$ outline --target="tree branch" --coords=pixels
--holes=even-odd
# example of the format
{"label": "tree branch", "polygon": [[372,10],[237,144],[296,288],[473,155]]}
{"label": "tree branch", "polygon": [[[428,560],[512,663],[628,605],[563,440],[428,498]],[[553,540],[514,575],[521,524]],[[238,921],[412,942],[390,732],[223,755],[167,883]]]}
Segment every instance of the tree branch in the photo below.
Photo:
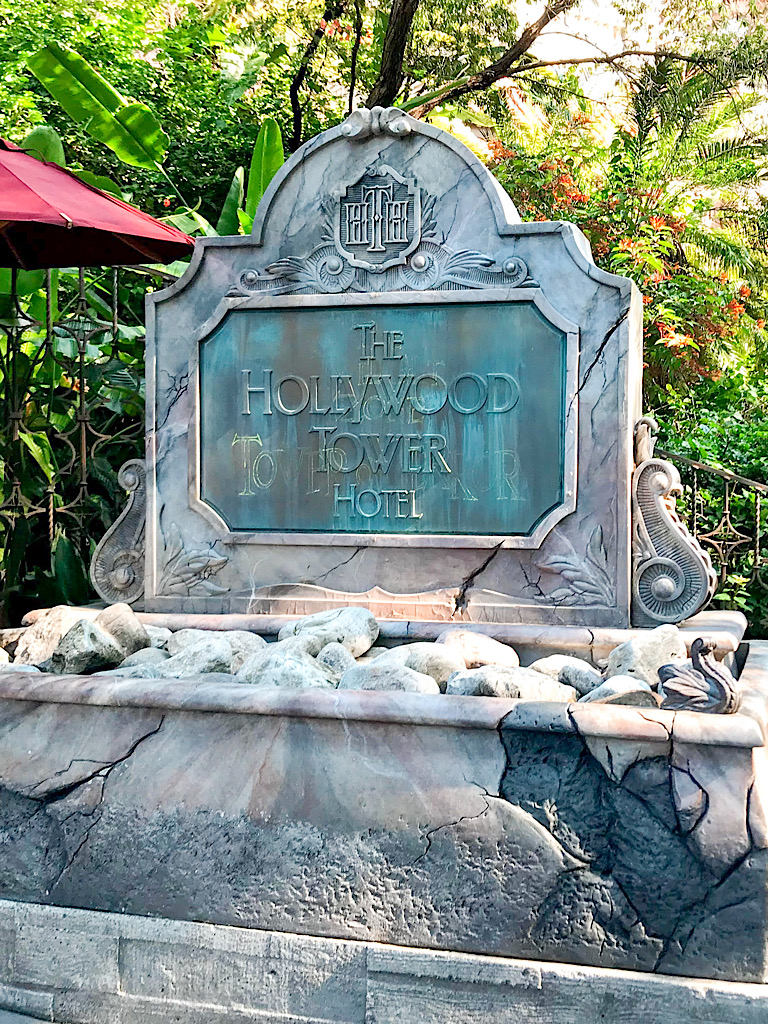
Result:
{"label": "tree branch", "polygon": [[325,24],[339,17],[344,9],[346,0],[331,0],[327,5],[321,20],[305,49],[297,70],[290,84],[289,93],[292,115],[292,133],[288,143],[289,150],[293,152],[301,145],[303,112],[299,97],[300,91],[305,81],[312,61],[325,34]]}
{"label": "tree branch", "polygon": [[351,54],[350,71],[350,82],[348,98],[348,114],[353,112],[354,94],[356,86],[357,66],[358,53],[361,43],[363,24],[361,0],[354,0],[355,10],[355,37]]}
{"label": "tree branch", "polygon": [[577,0],[554,0],[536,21],[527,26],[516,41],[494,62],[480,72],[467,76],[463,82],[456,85],[440,96],[431,98],[419,107],[414,108],[411,112],[415,117],[421,117],[437,106],[465,94],[486,89],[496,81],[509,75],[514,64],[524,56],[548,24],[575,4]]}
{"label": "tree branch", "polygon": [[[695,65],[706,70],[707,59],[692,56],[669,50],[651,50],[629,49],[613,55],[608,54],[579,58],[565,58],[547,61],[533,59],[521,62],[517,67],[512,67],[507,61],[508,55],[519,48],[520,40],[495,63],[477,74],[469,76],[440,92],[431,94],[425,102],[418,106],[409,104],[409,112],[415,117],[422,117],[437,106],[471,92],[483,90],[502,78],[525,74],[543,68],[587,64],[612,65],[626,58],[635,56],[654,57],[664,57]],[[503,70],[498,70],[502,62],[505,66]],[[525,54],[512,58],[512,62]]]}
{"label": "tree branch", "polygon": [[393,0],[384,40],[378,77],[366,102],[367,107],[391,105],[400,90],[403,79],[402,65],[412,22],[419,4],[419,0]]}

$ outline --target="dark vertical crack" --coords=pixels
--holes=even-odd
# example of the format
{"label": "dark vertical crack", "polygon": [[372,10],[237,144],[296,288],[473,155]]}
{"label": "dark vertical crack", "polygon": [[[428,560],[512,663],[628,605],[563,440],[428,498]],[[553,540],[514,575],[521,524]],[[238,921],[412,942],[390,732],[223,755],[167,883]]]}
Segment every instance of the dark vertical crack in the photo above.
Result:
{"label": "dark vertical crack", "polygon": [[488,567],[496,557],[500,551],[505,542],[503,539],[499,544],[495,546],[482,563],[469,573],[462,582],[458,592],[454,600],[454,605],[453,616],[464,610],[468,602],[467,595],[469,591],[473,586],[475,581]]}

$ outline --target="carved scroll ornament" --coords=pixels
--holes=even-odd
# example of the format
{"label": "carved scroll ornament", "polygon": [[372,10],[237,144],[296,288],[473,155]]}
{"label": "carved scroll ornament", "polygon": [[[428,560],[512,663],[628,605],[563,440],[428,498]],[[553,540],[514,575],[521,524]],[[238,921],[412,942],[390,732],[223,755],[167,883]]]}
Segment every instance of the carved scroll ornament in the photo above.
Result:
{"label": "carved scroll ornament", "polygon": [[675,510],[676,497],[681,491],[680,477],[675,467],[667,461],[653,457],[653,435],[657,427],[655,421],[646,417],[639,421],[636,431],[636,464],[632,487],[633,527],[633,622],[637,625],[655,625],[659,623],[676,623],[693,615],[709,602],[714,593],[717,579],[709,557],[678,517]]}
{"label": "carved scroll ornament", "polygon": [[146,474],[144,460],[130,460],[123,465],[118,474],[118,482],[129,494],[127,505],[119,517],[107,531],[95,550],[90,567],[90,578],[95,589],[101,598],[108,603],[126,602],[131,605],[140,599],[144,591],[145,529],[146,509]]}

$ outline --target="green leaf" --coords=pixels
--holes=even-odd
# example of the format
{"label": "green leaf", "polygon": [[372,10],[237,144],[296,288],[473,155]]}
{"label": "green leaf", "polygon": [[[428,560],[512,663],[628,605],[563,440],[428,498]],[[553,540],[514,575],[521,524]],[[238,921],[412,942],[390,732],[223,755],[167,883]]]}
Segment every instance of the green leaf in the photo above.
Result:
{"label": "green leaf", "polygon": [[82,168],[72,168],[73,171],[81,181],[97,188],[118,198],[123,199],[123,193],[119,185],[112,179],[105,175],[98,175]]}
{"label": "green leaf", "polygon": [[124,162],[132,166],[158,170],[167,149],[168,139],[154,115],[145,104],[127,101],[80,55],[55,43],[50,43],[27,60],[27,67],[76,123],[82,124],[92,137],[106,145]]}
{"label": "green leaf", "polygon": [[259,203],[269,183],[284,162],[284,152],[280,128],[275,119],[269,117],[264,120],[255,143],[249,173],[246,199],[245,212],[253,218]]}
{"label": "green leaf", "polygon": [[238,208],[237,213],[240,229],[240,233],[247,235],[251,233],[253,225],[253,217],[249,216],[244,210]]}
{"label": "green leaf", "polygon": [[232,235],[238,233],[238,212],[242,204],[244,192],[244,167],[239,167],[235,172],[218,220],[216,224],[216,230],[219,235]]}
{"label": "green leaf", "polygon": [[22,431],[19,435],[20,441],[26,445],[35,461],[43,471],[49,483],[52,483],[55,471],[55,465],[50,443],[46,435],[41,433],[33,434]]}
{"label": "green leaf", "polygon": [[82,605],[91,599],[91,591],[85,566],[74,544],[63,532],[59,531],[54,541],[52,564],[53,577],[65,602],[74,605]]}
{"label": "green leaf", "polygon": [[55,129],[45,125],[40,125],[32,130],[24,139],[20,145],[22,149],[28,152],[37,159],[64,167],[66,162],[62,141]]}

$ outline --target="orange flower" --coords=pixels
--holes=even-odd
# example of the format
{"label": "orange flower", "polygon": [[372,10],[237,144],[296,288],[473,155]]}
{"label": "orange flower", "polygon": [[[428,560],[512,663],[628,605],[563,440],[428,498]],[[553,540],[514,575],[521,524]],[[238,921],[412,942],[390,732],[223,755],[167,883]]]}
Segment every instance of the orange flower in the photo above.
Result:
{"label": "orange flower", "polygon": [[759,330],[763,330],[765,326],[766,321],[765,320],[761,318],[756,321],[756,326]]}
{"label": "orange flower", "polygon": [[745,310],[745,306],[734,299],[726,305],[726,309],[728,313],[733,319],[737,319]]}
{"label": "orange flower", "polygon": [[656,216],[651,216],[649,222],[651,226],[655,230],[662,230],[668,226],[666,221],[664,218]]}
{"label": "orange flower", "polygon": [[649,305],[652,301],[652,297],[647,295],[643,295],[642,300],[644,305]]}
{"label": "orange flower", "polygon": [[742,285],[739,291],[740,297],[746,298],[751,295],[751,289],[746,285]]}
{"label": "orange flower", "polygon": [[727,273],[723,271],[719,276],[719,281],[723,284],[727,283],[728,277],[727,278]]}

